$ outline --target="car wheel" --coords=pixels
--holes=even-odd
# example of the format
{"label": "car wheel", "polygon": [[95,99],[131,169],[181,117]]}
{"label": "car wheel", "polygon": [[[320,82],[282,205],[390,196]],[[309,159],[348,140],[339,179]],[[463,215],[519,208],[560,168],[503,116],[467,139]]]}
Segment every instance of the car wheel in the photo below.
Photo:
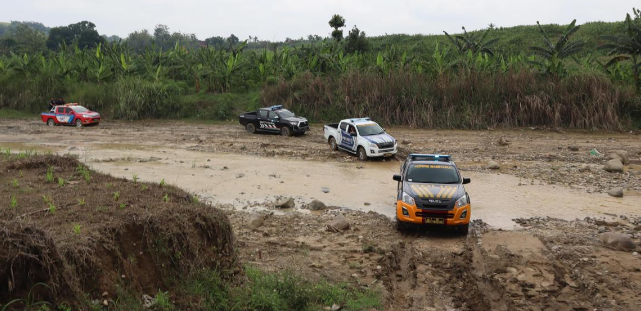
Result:
{"label": "car wheel", "polygon": [[75,124],[75,126],[79,128],[83,126],[82,120],[78,119],[76,119]]}
{"label": "car wheel", "polygon": [[254,124],[250,123],[249,122],[246,126],[246,129],[249,133],[254,134],[256,133],[256,128]]}
{"label": "car wheel", "polygon": [[458,232],[460,235],[467,236],[469,231],[469,223],[464,225],[459,225],[457,229],[458,229]]}
{"label": "car wheel", "polygon": [[48,119],[47,121],[47,125],[50,126],[54,126],[55,124],[55,123],[53,119]]}
{"label": "car wheel", "polygon": [[410,227],[410,224],[400,221],[397,218],[396,220],[396,230],[402,232],[408,231]]}
{"label": "car wheel", "polygon": [[362,161],[366,161],[368,158],[366,151],[363,147],[359,147],[358,149],[357,156],[358,154],[358,159]]}
{"label": "car wheel", "polygon": [[281,129],[281,135],[284,136],[288,137],[292,135],[291,130],[289,127],[285,126],[284,125]]}
{"label": "car wheel", "polygon": [[329,142],[330,147],[332,151],[334,151],[338,150],[338,147],[336,141],[334,137],[330,137]]}

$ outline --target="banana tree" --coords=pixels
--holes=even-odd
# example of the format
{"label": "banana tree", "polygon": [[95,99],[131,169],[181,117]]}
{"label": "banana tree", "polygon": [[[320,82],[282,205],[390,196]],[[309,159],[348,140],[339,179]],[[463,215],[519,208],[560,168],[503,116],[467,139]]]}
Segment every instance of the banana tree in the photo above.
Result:
{"label": "banana tree", "polygon": [[568,25],[561,36],[554,45],[550,38],[537,20],[538,29],[544,42],[544,46],[533,46],[529,48],[535,55],[540,57],[544,60],[540,61],[535,60],[530,63],[543,69],[546,74],[551,74],[555,76],[560,76],[565,75],[566,72],[563,60],[576,54],[582,51],[585,43],[581,41],[570,41],[571,36],[578,31],[580,26],[576,25],[576,18]]}
{"label": "banana tree", "polygon": [[600,48],[608,50],[608,55],[613,57],[606,63],[605,68],[609,68],[622,62],[627,61],[631,61],[635,85],[637,92],[641,91],[641,80],[640,76],[641,72],[641,27],[634,23],[630,15],[627,14],[625,22],[625,27],[626,27],[624,35],[618,36],[606,36],[603,38],[611,42],[600,47]]}

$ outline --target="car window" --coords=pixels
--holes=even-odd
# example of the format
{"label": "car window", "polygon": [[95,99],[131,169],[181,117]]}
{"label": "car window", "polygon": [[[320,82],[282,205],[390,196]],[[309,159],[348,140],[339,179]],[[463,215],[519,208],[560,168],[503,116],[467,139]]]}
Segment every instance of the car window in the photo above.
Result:
{"label": "car window", "polygon": [[65,113],[65,108],[63,107],[58,107],[57,109],[57,113],[58,113],[60,114]]}
{"label": "car window", "polygon": [[269,119],[275,119],[277,116],[276,112],[272,111],[269,111],[268,116]]}
{"label": "car window", "polygon": [[425,183],[448,184],[454,184],[459,183],[459,175],[455,167],[451,165],[431,164],[410,164],[407,172],[406,179],[409,182]]}
{"label": "car window", "polygon": [[347,123],[341,123],[340,125],[340,129],[344,131],[348,130],[347,129]]}
{"label": "car window", "polygon": [[72,112],[74,111],[70,108],[65,108],[65,113],[70,114],[74,113]]}
{"label": "car window", "polygon": [[278,111],[277,111],[279,115],[283,118],[288,118],[293,117],[296,115],[290,111],[286,109],[282,109]]}
{"label": "car window", "polygon": [[266,119],[268,115],[268,111],[266,110],[260,110],[259,113],[259,117],[262,118]]}

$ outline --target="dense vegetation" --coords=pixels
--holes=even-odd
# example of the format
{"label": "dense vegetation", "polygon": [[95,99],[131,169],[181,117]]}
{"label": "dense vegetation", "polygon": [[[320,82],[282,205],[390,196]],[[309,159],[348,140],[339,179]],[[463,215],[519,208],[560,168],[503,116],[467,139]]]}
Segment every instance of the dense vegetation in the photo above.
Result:
{"label": "dense vegetation", "polygon": [[533,125],[595,129],[623,129],[639,121],[639,71],[641,35],[639,12],[635,10],[625,21],[613,23],[598,22],[585,24],[521,26],[506,28],[489,27],[485,30],[435,36],[415,36],[397,35],[369,38],[355,26],[343,37],[344,19],[336,14],[330,21],[332,37],[323,39],[318,36],[278,43],[271,43],[252,38],[243,42],[233,35],[227,38],[212,37],[200,42],[194,35],[170,32],[166,26],[160,25],[151,33],[145,30],[132,33],[126,40],[115,40],[99,36],[92,23],[84,22],[50,29],[48,36],[32,27],[18,25],[0,38],[0,107],[37,112],[46,109],[49,97],[65,97],[68,101],[79,102],[110,117],[131,119],[192,117],[204,119],[231,119],[238,111],[268,104],[284,104],[316,121],[332,120],[344,117],[368,115],[385,123],[425,127],[483,128],[490,126],[518,126]]}

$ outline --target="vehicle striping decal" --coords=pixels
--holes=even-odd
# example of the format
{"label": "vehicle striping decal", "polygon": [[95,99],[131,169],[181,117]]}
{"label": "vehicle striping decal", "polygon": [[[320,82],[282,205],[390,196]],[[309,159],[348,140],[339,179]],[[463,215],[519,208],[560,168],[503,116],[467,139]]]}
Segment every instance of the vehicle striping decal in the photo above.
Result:
{"label": "vehicle striping decal", "polygon": [[260,126],[258,126],[262,129],[271,130],[278,130],[278,129],[274,122],[272,122],[260,121]]}
{"label": "vehicle striping decal", "polygon": [[394,142],[394,138],[391,135],[387,134],[380,134],[382,135],[377,135],[372,137],[364,136],[369,142],[374,143],[385,143]]}
{"label": "vehicle striping decal", "polygon": [[[451,199],[458,189],[458,187],[454,186],[445,186],[431,187],[423,185],[414,185],[414,184],[410,186],[417,195],[422,198],[426,198]],[[435,189],[439,189],[436,195],[434,194],[437,190]]]}
{"label": "vehicle striping decal", "polygon": [[442,198],[443,193],[446,189],[442,187],[440,187],[440,190],[436,196],[436,198]]}

